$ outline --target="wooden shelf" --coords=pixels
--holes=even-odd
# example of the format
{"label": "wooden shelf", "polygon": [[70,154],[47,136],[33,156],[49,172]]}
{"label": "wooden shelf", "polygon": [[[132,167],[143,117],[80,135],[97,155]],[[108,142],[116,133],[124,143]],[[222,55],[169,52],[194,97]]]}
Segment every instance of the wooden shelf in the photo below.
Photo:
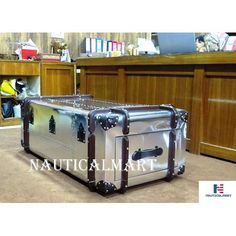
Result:
{"label": "wooden shelf", "polygon": [[0,121],[0,125],[3,126],[16,125],[20,125],[21,123],[21,119],[19,118],[12,117],[10,118],[3,119]]}
{"label": "wooden shelf", "polygon": [[0,95],[0,98],[4,99],[7,98],[5,99],[10,99],[14,98],[15,100],[16,96],[12,96]]}
{"label": "wooden shelf", "polygon": [[[0,60],[0,82],[4,79],[10,79],[15,78],[22,77],[27,80],[28,85],[33,91],[41,96],[48,95],[48,96],[55,95],[71,95],[75,94],[76,84],[76,70],[75,63],[49,62],[28,61]],[[14,118],[4,119],[0,117],[0,126],[19,125],[21,120],[18,118]],[[2,99],[12,99],[21,100],[14,96],[10,96],[0,95],[0,113],[1,115],[2,103]]]}
{"label": "wooden shelf", "polygon": [[40,64],[39,62],[29,61],[6,61],[0,60],[0,75],[19,76],[39,76],[40,74]]}

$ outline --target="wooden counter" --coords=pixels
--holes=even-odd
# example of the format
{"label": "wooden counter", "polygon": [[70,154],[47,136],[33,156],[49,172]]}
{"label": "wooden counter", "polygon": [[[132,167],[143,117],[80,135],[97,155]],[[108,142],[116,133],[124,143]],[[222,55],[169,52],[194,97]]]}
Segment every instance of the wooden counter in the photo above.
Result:
{"label": "wooden counter", "polygon": [[[22,78],[26,79],[29,87],[35,92],[43,96],[50,95],[70,95],[75,94],[76,87],[75,83],[76,73],[75,63],[69,63],[55,62],[51,63],[47,62],[27,61],[0,60],[0,85],[4,79],[5,80]],[[15,125],[20,124],[20,119],[13,117],[4,119],[2,116],[2,105],[3,101],[7,99],[14,100],[14,97],[8,96],[2,96],[0,93],[0,127],[3,126]]]}
{"label": "wooden counter", "polygon": [[174,105],[179,108],[184,108],[189,112],[188,135],[188,148],[191,153],[200,153],[229,160],[236,162],[236,53],[232,52],[217,52],[215,53],[181,54],[175,55],[122,57],[116,58],[92,58],[78,59],[76,63],[77,67],[81,69],[80,79],[81,87],[80,89],[82,94],[91,94],[96,98],[128,103],[155,104],[169,103]]}

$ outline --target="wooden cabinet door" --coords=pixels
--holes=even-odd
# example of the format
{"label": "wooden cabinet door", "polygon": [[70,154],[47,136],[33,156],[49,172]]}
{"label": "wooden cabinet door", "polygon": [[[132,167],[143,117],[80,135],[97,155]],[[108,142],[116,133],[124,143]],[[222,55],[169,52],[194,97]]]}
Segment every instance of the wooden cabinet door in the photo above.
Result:
{"label": "wooden cabinet door", "polygon": [[71,63],[42,63],[41,66],[41,94],[42,96],[55,95],[71,95],[75,94],[75,64]]}

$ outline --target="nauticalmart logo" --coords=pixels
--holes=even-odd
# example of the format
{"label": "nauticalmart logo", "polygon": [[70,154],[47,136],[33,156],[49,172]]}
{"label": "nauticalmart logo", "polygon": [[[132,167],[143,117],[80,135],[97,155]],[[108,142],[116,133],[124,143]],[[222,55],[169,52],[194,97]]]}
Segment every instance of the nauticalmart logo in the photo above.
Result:
{"label": "nauticalmart logo", "polygon": [[209,194],[205,194],[206,197],[231,197],[232,195],[233,194],[228,194],[224,193],[224,184],[213,184],[213,193]]}

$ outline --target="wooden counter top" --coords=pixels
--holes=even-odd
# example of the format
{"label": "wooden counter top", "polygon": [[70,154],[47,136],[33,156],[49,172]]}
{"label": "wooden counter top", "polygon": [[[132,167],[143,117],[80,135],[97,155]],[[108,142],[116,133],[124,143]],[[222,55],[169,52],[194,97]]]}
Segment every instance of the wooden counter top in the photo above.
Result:
{"label": "wooden counter top", "polygon": [[212,52],[208,53],[200,53],[178,54],[174,54],[158,55],[152,56],[148,55],[138,56],[125,56],[121,57],[99,58],[81,58],[77,59],[76,64],[78,67],[85,66],[110,66],[114,65],[118,66],[135,65],[186,65],[217,64],[236,64],[236,52]]}

